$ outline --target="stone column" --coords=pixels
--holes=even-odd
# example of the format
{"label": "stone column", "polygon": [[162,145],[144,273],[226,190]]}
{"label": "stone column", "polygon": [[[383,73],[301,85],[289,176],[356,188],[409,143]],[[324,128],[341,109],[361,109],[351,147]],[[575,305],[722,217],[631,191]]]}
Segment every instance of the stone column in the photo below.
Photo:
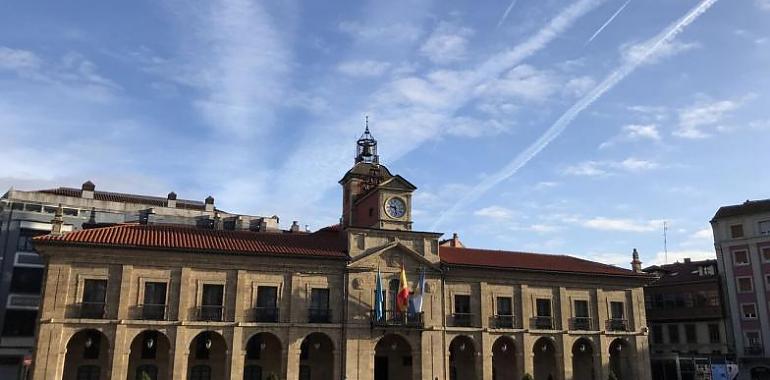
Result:
{"label": "stone column", "polygon": [[117,320],[134,319],[134,317],[131,313],[130,307],[134,306],[134,303],[129,296],[131,292],[131,285],[133,266],[131,265],[122,265],[121,272],[121,282],[117,293],[118,299],[108,300],[108,303],[113,301],[117,305],[116,316]]}
{"label": "stone column", "polygon": [[488,332],[482,332],[481,335],[479,351],[481,354],[481,378],[484,380],[492,380],[493,376],[492,345],[493,345],[495,336],[491,336]]}
{"label": "stone column", "polygon": [[111,379],[126,379],[128,375],[128,368],[131,342],[127,338],[128,332],[125,325],[117,325],[115,330],[114,339],[111,345],[112,352],[111,362],[112,360],[111,369]]}
{"label": "stone column", "polygon": [[302,336],[296,336],[297,332],[292,329],[291,328],[288,334],[289,338],[286,349],[287,353],[286,358],[286,380],[294,380],[299,378],[299,371],[300,359],[299,359]]}
{"label": "stone column", "polygon": [[562,354],[562,368],[561,379],[565,380],[573,378],[573,364],[572,343],[566,334],[561,336],[561,342],[553,342],[559,346],[559,350]]}
{"label": "stone column", "polygon": [[66,353],[66,342],[61,341],[62,334],[60,325],[49,323],[40,323],[33,361],[32,376],[32,380],[61,379],[63,374],[63,364]]}
{"label": "stone column", "polygon": [[174,345],[172,361],[171,365],[173,369],[172,374],[173,379],[187,379],[189,347],[188,336],[190,335],[188,329],[183,327],[177,327],[176,334],[173,344]]}
{"label": "stone column", "polygon": [[534,353],[533,348],[534,342],[537,338],[530,335],[531,334],[523,334],[522,345],[523,368],[523,372],[534,376]]}
{"label": "stone column", "polygon": [[245,351],[243,345],[243,327],[234,327],[233,330],[231,340],[232,342],[230,351],[230,379],[235,380],[239,380],[243,378],[245,355]]}

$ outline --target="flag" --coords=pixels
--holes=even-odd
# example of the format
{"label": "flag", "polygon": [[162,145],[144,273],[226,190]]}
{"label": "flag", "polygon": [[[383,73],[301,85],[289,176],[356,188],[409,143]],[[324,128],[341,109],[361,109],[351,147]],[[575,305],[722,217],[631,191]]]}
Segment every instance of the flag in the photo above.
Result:
{"label": "flag", "polygon": [[382,320],[384,312],[384,302],[383,295],[382,280],[380,272],[379,267],[378,267],[376,279],[375,291],[374,314],[375,320],[379,321]]}
{"label": "flag", "polygon": [[410,306],[411,312],[416,314],[422,312],[423,299],[425,283],[425,272],[421,270],[417,286],[411,299]]}
{"label": "flag", "polygon": [[409,291],[407,283],[406,274],[404,268],[402,264],[400,276],[400,283],[399,290],[397,294],[396,301],[397,310],[399,313],[403,313],[407,311],[409,299]]}

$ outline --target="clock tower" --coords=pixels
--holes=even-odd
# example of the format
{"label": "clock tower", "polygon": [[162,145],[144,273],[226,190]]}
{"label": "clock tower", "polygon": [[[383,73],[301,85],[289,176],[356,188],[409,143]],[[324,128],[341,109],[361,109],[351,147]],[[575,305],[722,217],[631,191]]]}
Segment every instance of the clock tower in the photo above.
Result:
{"label": "clock tower", "polygon": [[356,153],[353,166],[339,182],[343,188],[343,209],[341,223],[343,227],[357,227],[396,230],[411,230],[412,226],[411,211],[412,194],[416,187],[400,176],[391,174],[387,168],[379,163],[379,156],[377,152],[377,142],[369,131],[368,117],[364,133],[356,142]]}

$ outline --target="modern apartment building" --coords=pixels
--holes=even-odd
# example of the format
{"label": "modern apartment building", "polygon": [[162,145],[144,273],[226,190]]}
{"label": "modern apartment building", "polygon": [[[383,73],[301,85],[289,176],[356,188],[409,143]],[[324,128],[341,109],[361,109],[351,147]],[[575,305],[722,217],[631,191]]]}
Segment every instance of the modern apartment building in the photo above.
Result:
{"label": "modern apartment building", "polygon": [[706,375],[711,373],[710,363],[723,363],[729,359],[735,359],[731,343],[728,339],[723,297],[721,289],[716,260],[693,261],[688,258],[683,261],[665,265],[646,267],[644,271],[654,275],[659,279],[644,288],[647,320],[650,330],[650,347],[653,379],[669,380],[708,379]]}
{"label": "modern apartment building", "polygon": [[740,371],[740,379],[770,379],[770,279],[770,199],[765,200],[747,201],[741,204],[720,207],[711,221],[714,237],[719,271],[727,304],[730,331],[732,332]]}
{"label": "modern apartment building", "polygon": [[[56,221],[52,234],[35,238],[33,244],[45,258],[47,269],[34,362],[34,379],[176,379],[407,380],[411,379],[466,380],[476,379],[519,380],[528,372],[537,380],[604,380],[612,373],[620,380],[650,380],[648,341],[642,286],[650,281],[650,275],[569,256],[466,248],[456,235],[442,242],[440,233],[412,230],[413,184],[378,163],[376,142],[367,132],[359,141],[355,164],[341,179],[343,199],[341,223],[311,233],[295,230],[275,232],[227,231],[217,225],[204,228],[150,224],[125,224],[61,233]],[[398,306],[405,294],[411,302],[408,309]]]}
{"label": "modern apartment building", "polygon": [[166,198],[98,191],[92,182],[87,181],[79,188],[60,188],[32,191],[9,190],[0,199],[0,288],[0,379],[14,379],[24,377],[26,366],[31,360],[34,336],[44,272],[44,263],[32,246],[32,237],[50,234],[52,218],[61,205],[64,231],[80,230],[82,226],[93,227],[117,223],[136,222],[155,224],[202,225],[221,223],[228,229],[277,229],[277,217],[265,218],[230,214],[216,209],[212,197],[199,201],[180,199],[172,191]]}

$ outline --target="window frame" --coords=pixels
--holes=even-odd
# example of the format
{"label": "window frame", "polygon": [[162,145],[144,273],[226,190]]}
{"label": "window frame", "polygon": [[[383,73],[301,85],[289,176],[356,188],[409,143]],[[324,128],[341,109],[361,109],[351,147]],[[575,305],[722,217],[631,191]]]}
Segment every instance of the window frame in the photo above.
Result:
{"label": "window frame", "polygon": [[[572,314],[573,318],[591,318],[591,312],[590,301],[587,299],[581,298],[577,298],[579,299],[573,299],[572,305],[573,309],[572,310]],[[577,309],[578,311],[577,304],[579,302],[584,302],[586,307],[586,315],[582,316],[583,315],[577,315]]]}
{"label": "window frame", "polygon": [[[736,284],[736,292],[742,294],[749,294],[754,292],[754,290],[753,277],[749,276],[739,276],[735,278]],[[747,290],[741,289],[741,280],[748,280],[749,282],[749,289]]]}
{"label": "window frame", "polygon": [[[684,323],[685,337],[685,342],[688,344],[697,344],[698,342],[697,325],[693,323],[686,323],[685,325]],[[692,337],[691,335],[690,333],[692,333]]]}
{"label": "window frame", "polygon": [[[670,344],[681,344],[681,336],[679,326],[679,324],[668,324],[667,327],[667,335],[669,343]],[[673,331],[677,332],[675,333],[676,339],[672,339],[672,331]]]}
{"label": "window frame", "polygon": [[[707,325],[708,327],[709,339],[709,343],[714,344],[716,344],[721,343],[722,335],[721,330],[719,324],[715,323],[711,323]],[[714,336],[714,331],[716,331],[716,339],[714,339],[715,335]]]}
{"label": "window frame", "polygon": [[[745,237],[745,230],[742,223],[738,223],[736,224],[732,224],[728,226],[730,233],[730,238],[735,239],[737,239]],[[740,228],[740,236],[736,236],[736,234],[734,228],[737,228],[736,227]]]}
{"label": "window frame", "polygon": [[[509,295],[498,295],[496,296],[495,297],[495,315],[502,316],[513,316],[514,314],[514,306],[513,297]],[[503,299],[507,299],[509,302],[509,314],[501,314],[500,305],[500,300]]]}
{"label": "window frame", "polygon": [[[770,219],[766,219],[768,220],[761,220],[757,222],[757,231],[759,235],[766,235],[770,234]],[[764,232],[762,229],[763,224],[767,224],[768,229]]]}
{"label": "window frame", "polygon": [[[457,293],[453,294],[452,301],[452,306],[453,314],[472,314],[471,308],[472,310],[471,303],[471,295],[466,293]],[[467,299],[467,311],[458,310],[458,297],[463,297],[463,299]]]}
{"label": "window frame", "polygon": [[[535,297],[534,301],[535,305],[534,310],[533,309],[535,318],[536,317],[545,318],[554,318],[554,313],[553,302],[552,298],[549,297],[545,298],[546,297],[542,298]],[[548,305],[548,315],[540,315],[538,305],[539,301],[545,301],[545,303],[543,303]]]}
{"label": "window frame", "polygon": [[[735,266],[744,266],[751,265],[751,260],[750,256],[749,251],[748,249],[742,249],[744,248],[740,249],[732,250],[731,254],[734,267]],[[736,254],[738,254],[739,253],[744,253],[746,256],[746,262],[738,262],[737,259]]]}
{"label": "window frame", "polygon": [[[756,320],[758,317],[758,311],[757,306],[755,302],[751,302],[747,303],[742,303],[740,304],[741,318],[743,320]],[[753,316],[747,317],[745,312],[743,308],[747,306],[753,306],[754,310]]]}
{"label": "window frame", "polygon": [[[608,313],[609,319],[616,320],[622,320],[626,319],[626,315],[627,315],[625,307],[626,303],[626,302],[622,301],[618,301],[608,300]],[[620,311],[621,309],[622,314],[619,318],[614,315],[613,314],[613,305],[620,304],[621,306]]]}
{"label": "window frame", "polygon": [[[761,246],[763,247],[759,247],[759,251],[760,257],[763,263],[770,263],[770,246]],[[767,253],[767,255],[764,254]]]}

